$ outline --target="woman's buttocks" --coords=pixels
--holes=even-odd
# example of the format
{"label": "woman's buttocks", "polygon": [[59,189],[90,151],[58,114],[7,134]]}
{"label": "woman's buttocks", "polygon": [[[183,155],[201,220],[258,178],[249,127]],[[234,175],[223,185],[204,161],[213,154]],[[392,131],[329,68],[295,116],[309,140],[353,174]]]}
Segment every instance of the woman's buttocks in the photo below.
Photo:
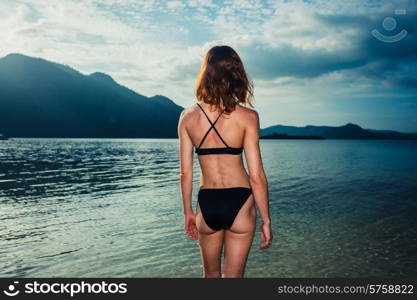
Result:
{"label": "woman's buttocks", "polygon": [[249,178],[247,173],[243,165],[243,162],[241,156],[223,155],[217,155],[212,157],[207,156],[199,159],[201,168],[200,185],[203,188],[211,188],[233,187],[237,186],[246,187],[250,187]]}

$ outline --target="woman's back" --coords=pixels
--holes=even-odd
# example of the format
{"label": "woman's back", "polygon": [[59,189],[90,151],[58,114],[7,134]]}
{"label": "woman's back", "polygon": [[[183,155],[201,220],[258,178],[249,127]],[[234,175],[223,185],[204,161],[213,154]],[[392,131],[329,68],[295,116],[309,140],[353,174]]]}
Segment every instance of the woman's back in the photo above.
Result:
{"label": "woman's back", "polygon": [[[204,154],[209,151],[212,154],[202,155],[198,155],[201,169],[200,186],[205,188],[208,187],[219,187],[250,186],[249,179],[243,164],[243,158],[238,149],[244,146],[243,144],[247,123],[251,110],[236,104],[235,110],[228,115],[218,110],[211,112],[208,105],[204,103],[200,103],[191,107],[189,122],[187,128],[194,147],[197,153]],[[232,151],[225,151],[218,153],[214,153],[217,149],[226,150]],[[214,124],[213,129],[211,124]]]}

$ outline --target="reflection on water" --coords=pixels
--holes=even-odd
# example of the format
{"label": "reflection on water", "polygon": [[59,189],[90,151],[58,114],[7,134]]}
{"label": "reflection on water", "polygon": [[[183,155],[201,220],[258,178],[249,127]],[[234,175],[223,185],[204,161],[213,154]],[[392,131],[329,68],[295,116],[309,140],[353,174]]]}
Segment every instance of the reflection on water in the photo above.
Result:
{"label": "reflection on water", "polygon": [[[201,277],[201,267],[198,245],[183,234],[183,219],[178,177],[178,141],[174,139],[35,139],[24,138],[0,141],[0,277]],[[271,213],[275,238],[273,246],[267,250],[258,250],[260,235],[258,231],[247,263],[246,277],[318,277],[415,276],[417,259],[417,222],[415,215],[417,204],[417,143],[413,141],[300,140],[261,140],[263,160],[269,183]],[[197,193],[199,165],[195,155],[194,170],[194,207]]]}

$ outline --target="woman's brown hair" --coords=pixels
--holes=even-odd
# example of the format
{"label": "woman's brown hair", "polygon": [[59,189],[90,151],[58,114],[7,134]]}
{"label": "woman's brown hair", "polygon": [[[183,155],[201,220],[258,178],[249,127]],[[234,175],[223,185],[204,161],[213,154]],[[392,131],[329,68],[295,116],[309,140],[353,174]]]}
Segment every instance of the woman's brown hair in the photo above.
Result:
{"label": "woman's brown hair", "polygon": [[215,46],[208,51],[202,63],[200,73],[197,78],[196,83],[196,96],[198,100],[220,108],[220,103],[222,102],[226,113],[233,111],[236,104],[242,103],[246,106],[254,107],[252,103],[253,95],[253,83],[246,74],[244,66],[239,56],[233,48],[225,46]]}

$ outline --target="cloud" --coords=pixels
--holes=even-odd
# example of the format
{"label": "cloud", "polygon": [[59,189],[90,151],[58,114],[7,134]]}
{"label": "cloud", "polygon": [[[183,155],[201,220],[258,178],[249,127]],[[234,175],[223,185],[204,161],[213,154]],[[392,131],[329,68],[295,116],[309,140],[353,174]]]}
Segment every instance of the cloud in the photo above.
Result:
{"label": "cloud", "polygon": [[[275,16],[259,26],[262,32],[248,39],[237,30],[231,27],[229,34],[233,36],[234,43],[255,79],[273,80],[280,77],[312,78],[336,71],[347,71],[347,79],[349,73],[353,71],[364,80],[368,78],[373,80],[378,77],[388,84],[399,85],[403,83],[405,87],[412,87],[415,81],[416,71],[412,66],[417,62],[417,45],[416,24],[417,10],[412,7],[407,10],[407,16],[402,16],[399,25],[407,29],[408,35],[404,40],[390,44],[381,42],[371,35],[371,29],[379,28],[385,16],[393,14],[395,5],[387,5],[367,10],[357,8],[350,11],[343,10],[339,12],[339,6],[334,6],[334,10],[327,6],[322,8],[320,4],[312,7],[305,3],[295,2],[287,2],[277,6]],[[223,22],[222,27],[227,27],[226,21]],[[181,71],[187,70],[183,67]]]}
{"label": "cloud", "polygon": [[337,71],[356,68],[367,63],[363,57],[354,55],[350,50],[340,50],[336,52],[324,49],[318,50],[303,50],[287,44],[283,44],[274,49],[267,46],[263,47],[255,43],[249,49],[245,48],[241,51],[245,55],[247,63],[255,78],[272,79],[279,77],[291,76],[303,78],[308,77],[317,77],[329,72]]}
{"label": "cloud", "polygon": [[178,9],[180,10],[184,8],[185,6],[185,4],[180,1],[170,1],[166,3],[166,7],[167,5],[168,9],[173,10],[178,10]]}
{"label": "cloud", "polygon": [[[13,1],[0,1],[0,57],[12,52],[36,56],[72,66],[84,73],[105,72],[121,83],[145,95],[163,94],[174,99],[180,105],[187,106],[194,101],[194,81],[199,71],[202,58],[212,46],[224,44],[234,47],[242,57],[249,75],[255,81],[255,91],[259,104],[271,107],[269,114],[273,114],[275,105],[300,105],[307,103],[309,107],[324,109],[337,99],[349,97],[353,99],[370,95],[389,95],[392,99],[399,98],[406,94],[416,98],[417,66],[416,1],[335,1],[310,1],[288,0],[266,1],[232,0],[221,1],[199,0],[180,1],[138,0],[17,0]],[[397,43],[388,44],[375,39],[370,33],[373,28],[389,35],[381,24],[386,16],[393,16],[397,21],[397,27],[393,34],[404,28],[408,33],[405,39]],[[407,9],[406,15],[395,15],[394,10]],[[280,106],[279,111],[286,112]]]}

